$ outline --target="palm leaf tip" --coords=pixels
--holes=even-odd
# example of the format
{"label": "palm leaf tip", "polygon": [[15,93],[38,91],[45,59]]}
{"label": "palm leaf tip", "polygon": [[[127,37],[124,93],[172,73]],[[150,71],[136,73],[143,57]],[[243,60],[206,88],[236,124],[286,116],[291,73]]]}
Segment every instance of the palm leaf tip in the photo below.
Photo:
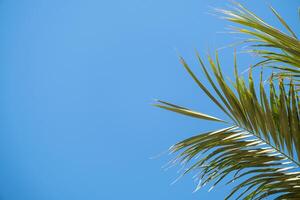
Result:
{"label": "palm leaf tip", "polygon": [[191,117],[201,119],[212,121],[222,122],[226,122],[225,121],[220,119],[216,117],[211,116],[203,113],[191,110],[187,108],[182,107],[177,105],[172,104],[164,101],[158,100],[158,103],[152,105],[166,110],[168,110],[174,112]]}

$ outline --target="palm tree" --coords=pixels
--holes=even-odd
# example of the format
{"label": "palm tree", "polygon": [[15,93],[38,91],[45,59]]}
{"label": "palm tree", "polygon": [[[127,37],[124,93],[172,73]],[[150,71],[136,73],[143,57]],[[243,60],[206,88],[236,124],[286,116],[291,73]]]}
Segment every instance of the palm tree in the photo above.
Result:
{"label": "palm tree", "polygon": [[[184,115],[223,124],[224,128],[200,134],[181,141],[171,147],[170,151],[176,155],[172,163],[184,164],[186,168],[183,175],[193,171],[199,180],[196,190],[207,184],[211,185],[211,189],[220,183],[233,184],[232,190],[225,199],[233,198],[238,199],[262,199],[268,197],[276,199],[300,199],[300,102],[298,93],[300,82],[300,43],[296,35],[279,14],[271,7],[273,14],[286,29],[286,33],[272,26],[241,5],[236,3],[234,10],[218,10],[224,18],[238,25],[234,30],[240,33],[248,35],[249,39],[244,40],[250,47],[249,53],[253,53],[262,59],[250,67],[246,82],[239,74],[237,68],[236,56],[234,56],[234,74],[235,80],[227,82],[224,78],[217,52],[212,56],[207,57],[209,65],[205,65],[198,53],[197,57],[203,72],[210,85],[211,91],[198,79],[184,59],[180,58],[182,64],[199,87],[222,112],[227,116],[228,120],[222,119],[159,100],[155,106]],[[256,80],[252,75],[252,68],[259,67],[268,69],[270,67],[273,71],[264,82],[262,72],[259,82],[255,84]]]}

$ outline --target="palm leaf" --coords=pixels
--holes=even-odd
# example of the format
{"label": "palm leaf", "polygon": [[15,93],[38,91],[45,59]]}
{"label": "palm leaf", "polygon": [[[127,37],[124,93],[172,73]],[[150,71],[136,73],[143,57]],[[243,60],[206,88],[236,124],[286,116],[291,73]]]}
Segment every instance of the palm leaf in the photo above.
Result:
{"label": "palm leaf", "polygon": [[[286,88],[283,78],[279,78],[277,91],[272,78],[267,89],[260,78],[259,91],[255,91],[254,81],[250,70],[247,84],[238,74],[235,60],[235,80],[232,86],[224,79],[217,55],[215,60],[208,56],[209,65],[213,75],[212,77],[199,55],[198,57],[204,74],[214,90],[215,94],[211,93],[207,87],[197,78],[183,58],[180,59],[183,65],[199,87],[229,118],[229,122],[182,107],[159,100],[157,106],[172,111],[193,117],[215,121],[228,125],[228,123],[232,125],[223,129],[200,134],[182,141],[171,147],[170,151],[177,154],[173,162],[183,164],[188,168],[182,173],[185,174],[193,171],[198,172],[197,177],[200,181],[196,190],[210,183],[212,189],[226,178],[232,177],[227,183],[238,182],[226,199],[234,197],[238,199],[260,199],[272,196],[278,199],[296,199],[300,197],[300,120],[300,103],[298,98],[295,94],[295,86],[292,80]],[[200,159],[196,160],[192,159],[200,155]]]}
{"label": "palm leaf", "polygon": [[230,10],[217,10],[224,14],[224,18],[236,24],[241,26],[232,28],[239,33],[245,34],[252,37],[252,38],[244,40],[245,43],[251,43],[250,50],[248,51],[260,56],[265,59],[262,61],[257,63],[255,66],[263,66],[272,68],[277,70],[279,69],[278,75],[284,75],[285,77],[289,76],[295,80],[299,81],[300,71],[300,42],[294,32],[287,23],[274,8],[271,7],[271,10],[282,25],[286,29],[287,33],[286,33],[275,27],[269,24],[244,7],[240,4],[236,2],[236,9]]}

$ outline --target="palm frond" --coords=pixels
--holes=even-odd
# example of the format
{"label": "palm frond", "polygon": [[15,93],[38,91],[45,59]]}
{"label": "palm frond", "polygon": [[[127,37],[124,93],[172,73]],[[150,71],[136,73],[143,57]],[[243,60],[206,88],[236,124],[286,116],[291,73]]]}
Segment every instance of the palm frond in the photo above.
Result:
{"label": "palm frond", "polygon": [[269,24],[247,9],[240,4],[236,2],[236,9],[230,10],[217,10],[224,14],[224,18],[238,25],[240,25],[243,27],[234,27],[233,29],[239,33],[245,34],[251,37],[251,38],[245,40],[244,43],[251,43],[249,52],[255,53],[257,55],[261,56],[264,60],[255,65],[266,66],[277,70],[279,69],[278,75],[287,75],[297,81],[300,81],[299,77],[300,73],[300,42],[294,32],[287,23],[274,8],[271,7],[271,10],[282,25],[286,29],[286,33],[275,27]]}
{"label": "palm frond", "polygon": [[[200,180],[197,189],[209,183],[214,187],[226,178],[231,177],[229,183],[239,182],[226,199],[233,197],[248,199],[261,199],[272,195],[278,199],[295,199],[300,198],[300,119],[300,102],[295,93],[295,86],[292,80],[286,87],[283,78],[278,79],[278,91],[271,79],[267,89],[260,78],[259,90],[256,92],[251,70],[248,77],[248,83],[238,75],[235,58],[235,80],[231,86],[225,80],[216,54],[216,60],[209,56],[209,65],[213,75],[212,77],[198,54],[198,58],[204,74],[214,91],[214,95],[197,77],[182,57],[181,62],[198,85],[207,95],[228,117],[231,121],[222,120],[218,118],[193,111],[189,109],[162,101],[158,102],[157,106],[162,108],[193,117],[214,121],[225,124],[226,128],[197,135],[182,141],[171,147],[170,151],[178,154],[173,162],[184,164],[187,168],[183,174],[193,171],[199,172],[197,176]],[[200,155],[200,159],[196,160],[192,159]]]}

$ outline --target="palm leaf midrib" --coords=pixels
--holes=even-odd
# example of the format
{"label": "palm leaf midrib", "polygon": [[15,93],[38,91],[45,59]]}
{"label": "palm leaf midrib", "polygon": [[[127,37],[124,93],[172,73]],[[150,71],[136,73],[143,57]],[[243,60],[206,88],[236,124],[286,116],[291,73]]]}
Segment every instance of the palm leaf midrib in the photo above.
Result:
{"label": "palm leaf midrib", "polygon": [[272,148],[277,152],[281,154],[281,155],[285,157],[292,162],[298,167],[300,168],[300,163],[297,161],[292,157],[287,154],[283,151],[282,151],[272,144],[258,135],[251,131],[246,128],[242,127],[238,125],[234,125],[236,126],[245,131],[246,131],[252,135],[266,144]]}

